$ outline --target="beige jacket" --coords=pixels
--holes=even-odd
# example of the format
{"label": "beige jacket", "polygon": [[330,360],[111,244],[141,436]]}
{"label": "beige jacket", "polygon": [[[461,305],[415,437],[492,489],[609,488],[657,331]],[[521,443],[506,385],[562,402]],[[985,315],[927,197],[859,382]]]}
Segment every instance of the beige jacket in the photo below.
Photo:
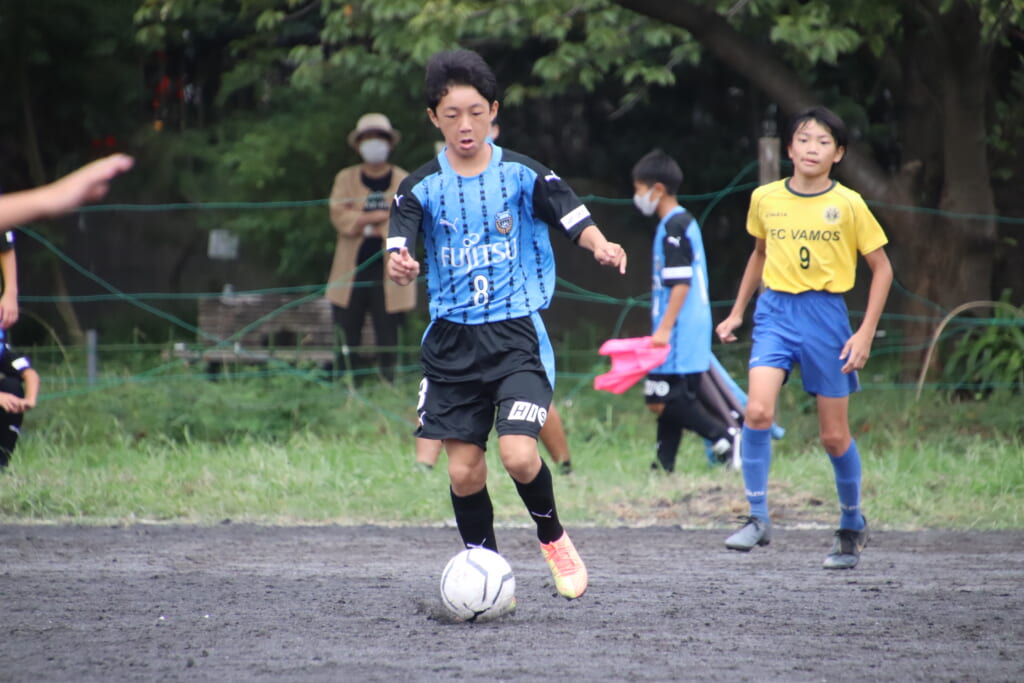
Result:
{"label": "beige jacket", "polygon": [[[361,183],[359,165],[343,168],[336,176],[331,193],[330,216],[337,233],[337,242],[326,294],[331,303],[340,307],[347,307],[350,300],[357,255],[364,238],[363,229],[354,227],[357,217],[363,213],[363,206],[370,191]],[[398,286],[385,275],[383,281],[386,310],[390,313],[411,311],[416,305],[416,286]],[[386,193],[389,203],[400,183],[409,174],[404,170],[392,164],[392,180]],[[386,241],[388,227],[386,221],[375,225]]]}

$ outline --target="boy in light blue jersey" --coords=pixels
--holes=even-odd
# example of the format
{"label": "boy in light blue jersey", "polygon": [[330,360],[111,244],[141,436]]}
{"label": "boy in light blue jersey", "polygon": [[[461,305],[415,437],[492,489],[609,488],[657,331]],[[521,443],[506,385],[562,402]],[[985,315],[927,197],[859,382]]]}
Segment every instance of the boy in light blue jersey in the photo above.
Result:
{"label": "boy in light blue jersey", "polygon": [[649,373],[645,385],[645,400],[649,409],[657,415],[657,466],[672,472],[684,429],[691,429],[712,443],[712,453],[723,463],[731,457],[733,436],[729,424],[706,409],[700,398],[701,375],[710,368],[712,322],[709,302],[707,268],[701,232],[696,220],[675,199],[683,177],[679,164],[663,151],[654,150],[640,159],[633,168],[634,203],[645,216],[658,215],[659,219],[652,247],[652,346],[671,346],[666,361]]}
{"label": "boy in light blue jersey", "polygon": [[425,81],[428,118],[444,135],[445,145],[437,157],[406,177],[393,200],[387,244],[389,277],[402,286],[414,282],[422,265],[411,256],[418,235],[423,235],[430,322],[422,343],[421,358],[424,374],[417,411],[420,423],[416,436],[445,441],[454,514],[464,545],[497,549],[493,528],[494,510],[486,487],[487,469],[484,451],[492,425],[498,433],[499,456],[536,524],[541,547],[559,593],[570,600],[584,594],[588,580],[586,568],[558,519],[550,471],[540,457],[536,440],[551,401],[553,354],[538,312],[549,305],[556,281],[548,231],[554,229],[593,252],[597,261],[625,272],[626,256],[620,245],[608,242],[572,189],[555,172],[527,157],[498,147],[488,138],[498,107],[495,75],[479,55],[466,49],[436,54],[428,63]]}

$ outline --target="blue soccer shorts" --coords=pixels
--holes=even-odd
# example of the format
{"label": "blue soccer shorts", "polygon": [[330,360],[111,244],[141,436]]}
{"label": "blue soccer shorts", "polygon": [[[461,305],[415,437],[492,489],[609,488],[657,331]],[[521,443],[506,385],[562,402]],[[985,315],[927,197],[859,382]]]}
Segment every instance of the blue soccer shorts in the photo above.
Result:
{"label": "blue soccer shorts", "polygon": [[785,370],[788,376],[795,364],[800,366],[804,390],[813,395],[840,399],[860,389],[857,372],[843,374],[842,368],[846,361],[839,358],[843,347],[852,334],[845,300],[841,294],[817,291],[789,294],[768,289],[760,296],[755,309],[753,339],[749,367],[771,367]]}

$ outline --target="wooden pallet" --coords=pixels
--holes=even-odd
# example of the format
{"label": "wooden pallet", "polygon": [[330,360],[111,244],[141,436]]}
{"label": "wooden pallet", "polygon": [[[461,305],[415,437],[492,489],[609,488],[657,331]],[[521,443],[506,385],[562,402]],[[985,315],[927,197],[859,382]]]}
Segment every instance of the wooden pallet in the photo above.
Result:
{"label": "wooden pallet", "polygon": [[195,345],[179,343],[175,348],[176,357],[213,363],[235,362],[240,363],[265,363],[273,359],[291,363],[306,360],[321,362],[334,360],[336,344],[330,302],[321,296],[301,302],[294,296],[279,294],[229,294],[220,296],[200,299],[198,306],[198,326],[201,332]]}

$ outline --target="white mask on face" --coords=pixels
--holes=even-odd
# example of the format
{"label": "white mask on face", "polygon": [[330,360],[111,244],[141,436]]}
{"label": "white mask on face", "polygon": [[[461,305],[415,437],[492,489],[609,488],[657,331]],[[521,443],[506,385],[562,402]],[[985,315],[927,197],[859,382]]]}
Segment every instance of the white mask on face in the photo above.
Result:
{"label": "white mask on face", "polygon": [[390,150],[390,145],[387,141],[377,138],[370,138],[359,143],[358,151],[365,163],[372,164],[378,164],[387,161]]}
{"label": "white mask on face", "polygon": [[657,208],[659,201],[652,198],[654,188],[650,188],[648,192],[644,195],[634,194],[633,198],[633,202],[637,209],[645,216],[650,216],[654,214]]}

